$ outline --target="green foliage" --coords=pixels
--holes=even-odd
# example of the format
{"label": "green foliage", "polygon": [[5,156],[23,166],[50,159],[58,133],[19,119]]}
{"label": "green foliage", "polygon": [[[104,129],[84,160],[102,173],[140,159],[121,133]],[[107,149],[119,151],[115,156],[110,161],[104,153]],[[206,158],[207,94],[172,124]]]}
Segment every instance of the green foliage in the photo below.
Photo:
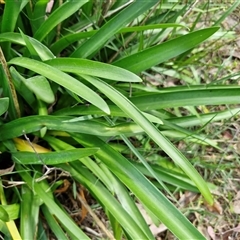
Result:
{"label": "green foliage", "polygon": [[[230,118],[239,113],[239,108],[220,112],[198,114],[195,108],[204,105],[234,104],[239,102],[240,93],[239,86],[213,85],[192,85],[166,88],[162,89],[142,83],[141,72],[154,72],[154,67],[169,67],[169,60],[175,59],[179,63],[186,63],[191,56],[192,50],[219,30],[216,26],[194,31],[180,22],[178,17],[184,15],[188,9],[180,4],[172,5],[161,3],[157,0],[129,2],[126,7],[125,1],[110,1],[101,9],[102,1],[85,0],[77,1],[55,1],[50,13],[46,12],[48,1],[17,1],[5,0],[3,15],[0,21],[1,26],[0,41],[3,53],[0,57],[2,65],[0,73],[3,80],[0,84],[1,97],[0,102],[0,152],[10,152],[16,168],[11,179],[21,179],[20,191],[0,188],[1,193],[0,220],[1,230],[5,235],[14,239],[39,239],[43,236],[47,237],[47,230],[43,228],[41,214],[45,217],[45,222],[57,239],[90,239],[64,209],[55,196],[53,183],[47,180],[48,176],[54,177],[53,171],[68,173],[72,182],[83,185],[103,208],[111,224],[110,228],[115,239],[155,239],[136,204],[138,200],[156,220],[165,224],[170,231],[179,239],[204,239],[204,237],[174,205],[170,202],[161,189],[170,194],[172,189],[195,191],[201,193],[210,206],[215,203],[208,185],[189,161],[170,140],[180,139],[218,148],[217,143],[207,137],[190,128],[195,127],[202,127],[211,122]],[[151,147],[145,147],[149,142],[149,146],[156,144],[157,148],[166,153],[170,159],[155,165],[150,161],[146,161],[147,154],[141,152],[142,147],[151,153]],[[190,110],[188,116],[178,116],[172,109],[179,111],[180,107]],[[17,216],[12,217],[10,206],[21,206]],[[16,144],[16,137],[26,141],[21,148]],[[20,226],[18,230],[12,219],[19,218]],[[8,172],[3,172],[8,179]],[[131,160],[131,151],[134,156]]]}
{"label": "green foliage", "polygon": [[5,97],[6,98],[1,98],[0,101],[0,113],[1,115],[7,111],[9,103],[9,99]]}

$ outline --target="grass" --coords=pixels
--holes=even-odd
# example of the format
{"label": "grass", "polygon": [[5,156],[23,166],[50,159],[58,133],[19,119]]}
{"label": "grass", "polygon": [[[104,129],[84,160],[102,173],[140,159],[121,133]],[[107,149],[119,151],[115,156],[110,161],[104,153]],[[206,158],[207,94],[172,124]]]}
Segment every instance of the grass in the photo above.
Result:
{"label": "grass", "polygon": [[[237,182],[239,160],[237,139],[240,90],[237,83],[239,74],[236,70],[236,52],[226,50],[226,44],[234,44],[236,28],[226,29],[227,20],[238,8],[239,3],[216,5],[209,2],[183,5],[179,3],[152,1],[125,2],[121,1],[54,1],[53,9],[46,11],[48,1],[21,1],[17,3],[7,0],[2,5],[3,14],[0,20],[1,28],[0,40],[2,52],[0,56],[1,66],[0,130],[1,184],[0,226],[2,239],[153,239],[157,238],[202,239],[219,236],[237,236],[237,201],[234,197],[238,191]],[[151,219],[146,223],[146,215]],[[159,227],[152,230],[154,225]]]}

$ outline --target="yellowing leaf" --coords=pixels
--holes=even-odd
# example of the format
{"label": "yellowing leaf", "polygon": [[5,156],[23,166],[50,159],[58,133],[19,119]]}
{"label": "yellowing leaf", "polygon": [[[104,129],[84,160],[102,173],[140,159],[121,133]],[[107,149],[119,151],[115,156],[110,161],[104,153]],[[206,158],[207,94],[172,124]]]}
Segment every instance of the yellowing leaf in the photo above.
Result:
{"label": "yellowing leaf", "polygon": [[21,151],[34,152],[34,148],[37,153],[41,153],[50,152],[50,150],[39,145],[35,143],[29,143],[28,141],[18,138],[14,138],[13,140],[17,149],[17,150]]}

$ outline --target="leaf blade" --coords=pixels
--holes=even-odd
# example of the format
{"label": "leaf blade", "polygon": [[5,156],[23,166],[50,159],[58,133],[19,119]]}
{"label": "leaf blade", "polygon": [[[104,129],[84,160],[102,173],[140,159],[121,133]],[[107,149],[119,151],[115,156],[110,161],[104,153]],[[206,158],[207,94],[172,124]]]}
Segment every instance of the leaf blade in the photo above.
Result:
{"label": "leaf blade", "polygon": [[135,105],[131,103],[128,99],[115,89],[106,83],[100,80],[93,78],[89,76],[82,76],[93,84],[110,99],[141,127],[158,145],[162,149],[170,156],[175,163],[183,169],[183,170],[191,179],[194,182],[209,204],[213,204],[214,201],[212,196],[207,185],[200,175],[181,152],[166,138],[162,135],[160,131],[144,116]]}
{"label": "leaf blade", "polygon": [[95,61],[85,59],[71,58],[57,58],[44,62],[62,71],[67,72],[80,74],[84,74],[104,78],[111,80],[129,82],[142,82],[141,78],[134,74],[124,69],[107,64]]}
{"label": "leaf blade", "polygon": [[64,20],[70,16],[77,11],[83,5],[89,1],[87,0],[82,0],[80,1],[68,1],[64,3],[58,8],[49,16],[47,20],[45,20],[38,30],[36,32],[34,35],[34,38],[40,41],[42,41],[48,34],[51,30]]}
{"label": "leaf blade", "polygon": [[[49,195],[47,189],[44,189],[41,184],[34,181],[34,180],[26,170],[20,165],[16,165],[17,170],[19,170],[19,173],[24,181],[26,182],[30,189],[34,189],[34,191],[42,200],[46,205],[54,214],[60,222],[61,222],[65,229],[69,230],[71,232],[71,236],[73,236],[77,239],[81,238],[82,239],[90,240],[87,236],[73,221],[56,203]],[[47,186],[48,188],[49,190],[49,186]]]}
{"label": "leaf blade", "polygon": [[39,61],[22,57],[20,58],[15,58],[10,60],[9,64],[13,64],[19,66],[24,67],[50,79],[55,82],[80,96],[99,108],[108,114],[110,113],[108,106],[104,100],[97,94],[92,90],[76,79],[65,73],[57,69]]}
{"label": "leaf blade", "polygon": [[74,133],[75,134],[71,134],[75,139],[86,147],[98,147],[101,149],[95,155],[125,184],[137,197],[141,201],[180,239],[205,239],[191,224],[160,191],[133,166],[127,159],[120,154],[114,150],[107,144],[101,140],[96,137],[93,137],[89,135],[78,134]]}
{"label": "leaf blade", "polygon": [[4,98],[0,98],[0,116],[7,111],[9,104],[9,98],[5,97]]}
{"label": "leaf blade", "polygon": [[216,32],[220,28],[216,27],[212,27],[207,29],[199,30],[185,35],[168,41],[156,46],[147,49],[114,62],[113,65],[115,65],[136,73],[138,73],[170,59],[179,55],[191,49],[198,44],[202,42]]}
{"label": "leaf blade", "polygon": [[130,22],[138,16],[148,10],[158,2],[157,0],[152,0],[150,1],[136,1],[134,2],[125,9],[123,10],[113,18],[109,21],[95,34],[88,40],[84,43],[77,49],[75,51],[71,56],[74,57],[82,58],[86,58],[101,48],[104,44],[106,42],[116,33],[123,27],[128,23]]}
{"label": "leaf blade", "polygon": [[86,148],[82,149],[79,149],[65,150],[58,152],[36,153],[38,154],[31,152],[16,152],[12,153],[12,154],[14,161],[18,162],[18,163],[26,165],[27,164],[41,164],[52,165],[64,163],[74,161],[80,158],[86,157],[95,154],[98,150],[98,148]]}

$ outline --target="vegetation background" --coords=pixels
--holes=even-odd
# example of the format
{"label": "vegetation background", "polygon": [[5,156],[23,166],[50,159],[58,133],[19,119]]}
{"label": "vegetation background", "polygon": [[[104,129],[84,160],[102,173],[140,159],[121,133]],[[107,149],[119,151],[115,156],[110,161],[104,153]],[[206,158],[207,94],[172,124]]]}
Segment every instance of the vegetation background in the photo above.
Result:
{"label": "vegetation background", "polygon": [[0,77],[0,159],[1,165],[0,204],[0,230],[2,239],[211,239],[238,239],[240,230],[239,219],[240,210],[239,171],[239,109],[240,92],[239,85],[239,5],[240,1],[172,1],[168,0],[130,1],[121,0],[115,1],[86,0],[74,1],[23,0],[19,1],[6,0],[1,2],[0,32]]}

